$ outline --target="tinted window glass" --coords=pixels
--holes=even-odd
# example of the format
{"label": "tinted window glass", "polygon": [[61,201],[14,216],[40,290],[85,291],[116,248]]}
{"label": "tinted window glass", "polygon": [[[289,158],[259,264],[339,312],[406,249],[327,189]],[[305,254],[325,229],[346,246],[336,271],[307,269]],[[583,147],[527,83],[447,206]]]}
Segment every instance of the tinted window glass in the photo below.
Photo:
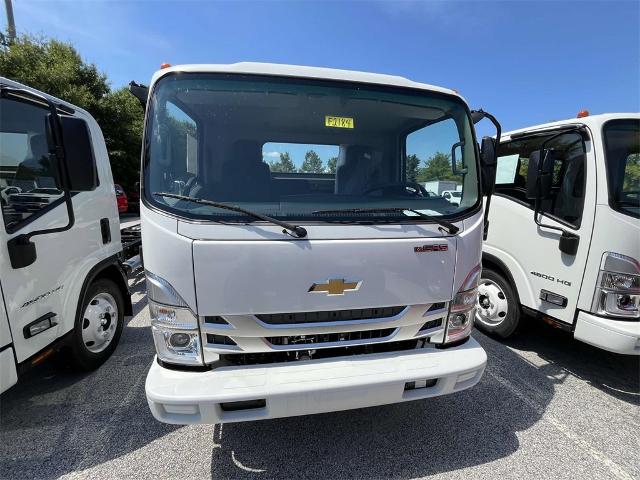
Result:
{"label": "tinted window glass", "polygon": [[623,213],[637,217],[640,216],[640,120],[618,120],[607,122],[604,127],[604,134],[606,154],[608,187],[609,191],[609,202],[611,207]]}
{"label": "tinted window glass", "polygon": [[[238,220],[243,214],[163,196],[158,193],[179,193],[200,199],[230,203],[274,217],[323,221],[366,216],[367,223],[379,218],[386,223],[390,217],[415,219],[415,214],[403,212],[361,213],[353,209],[392,207],[423,210],[433,215],[452,215],[478,205],[477,172],[472,128],[465,105],[458,99],[433,92],[342,83],[271,77],[203,74],[163,77],[155,87],[149,105],[148,157],[145,162],[145,195],[155,206],[189,218]],[[449,181],[440,190],[462,190],[462,201],[450,202],[440,196],[441,191],[431,196],[424,186],[427,181]],[[191,142],[197,147],[197,170],[187,167]],[[457,158],[456,169],[452,164],[452,154]]]}
{"label": "tinted window glass", "polygon": [[[553,149],[555,153],[551,197],[542,201],[541,211],[576,227],[580,226],[583,209],[585,190],[585,156],[584,141],[581,134],[574,132],[570,132],[559,136],[546,143],[545,148]],[[530,154],[541,148],[544,141],[558,132],[553,132],[548,135],[538,135],[519,139],[501,144],[498,151],[499,155],[497,169],[496,193],[508,196],[526,204],[533,208],[535,202],[526,198],[527,177]]]}
{"label": "tinted window glass", "polygon": [[33,104],[9,99],[0,99],[0,201],[6,229],[12,231],[28,218],[44,209],[62,197],[62,192],[57,187],[56,176],[49,158],[49,145],[47,123],[48,110]]}

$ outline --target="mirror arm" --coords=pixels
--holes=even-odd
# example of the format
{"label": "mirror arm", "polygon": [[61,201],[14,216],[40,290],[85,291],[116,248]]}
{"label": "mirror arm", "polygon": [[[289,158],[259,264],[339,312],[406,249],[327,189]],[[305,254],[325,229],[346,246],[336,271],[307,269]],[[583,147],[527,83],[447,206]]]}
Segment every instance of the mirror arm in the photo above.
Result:
{"label": "mirror arm", "polygon": [[[495,157],[493,160],[493,165],[497,165],[497,151],[500,143],[501,135],[501,126],[497,119],[491,114],[481,109],[477,110],[471,111],[471,115],[474,125],[484,118],[486,118],[493,124],[496,129],[495,152]],[[487,239],[489,227],[489,214],[492,194],[495,187],[495,180],[490,192],[486,192],[487,199],[485,204],[484,219],[483,241]]]}
{"label": "mirror arm", "polygon": [[75,217],[72,203],[71,194],[68,188],[69,182],[69,178],[64,159],[64,151],[63,147],[60,121],[57,107],[54,103],[44,96],[28,90],[0,85],[0,97],[4,98],[15,97],[19,99],[25,99],[37,103],[42,103],[46,104],[50,112],[51,123],[50,123],[54,146],[55,153],[50,154],[50,158],[55,160],[55,165],[64,194],[64,198],[68,217],[68,221],[67,225],[61,227],[31,231],[31,232],[17,235],[7,241],[12,268],[20,268],[27,265],[20,264],[20,254],[17,247],[29,247],[33,249],[30,239],[35,236],[52,233],[58,233],[71,229],[75,223]]}

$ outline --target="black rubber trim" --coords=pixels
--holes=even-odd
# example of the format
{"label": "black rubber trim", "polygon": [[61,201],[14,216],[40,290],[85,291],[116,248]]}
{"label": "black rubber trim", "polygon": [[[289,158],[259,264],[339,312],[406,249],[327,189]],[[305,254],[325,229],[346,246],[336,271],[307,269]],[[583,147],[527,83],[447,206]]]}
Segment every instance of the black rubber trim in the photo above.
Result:
{"label": "black rubber trim", "polygon": [[126,273],[119,259],[118,254],[114,254],[98,263],[90,270],[86,276],[81,289],[78,301],[76,313],[76,319],[80,315],[83,301],[89,286],[99,274],[107,268],[113,266],[120,272],[122,284],[118,286],[126,293],[123,298],[125,305],[125,315],[129,316],[133,314],[133,309],[131,301],[130,294],[128,287],[128,282]]}
{"label": "black rubber trim", "polygon": [[211,366],[207,365],[200,366],[194,365],[180,365],[172,364],[164,362],[157,358],[158,365],[169,370],[178,371],[186,371],[203,372],[211,370]]}
{"label": "black rubber trim", "polygon": [[2,347],[0,347],[0,353],[9,348],[11,348],[13,347],[13,343],[12,342]]}
{"label": "black rubber trim", "polygon": [[489,253],[483,252],[482,257],[483,269],[484,267],[485,259],[487,259],[489,263],[495,264],[500,271],[497,273],[502,273],[506,278],[508,280],[516,295],[517,303],[520,305],[519,293],[515,282],[510,271],[506,265],[497,257]]}

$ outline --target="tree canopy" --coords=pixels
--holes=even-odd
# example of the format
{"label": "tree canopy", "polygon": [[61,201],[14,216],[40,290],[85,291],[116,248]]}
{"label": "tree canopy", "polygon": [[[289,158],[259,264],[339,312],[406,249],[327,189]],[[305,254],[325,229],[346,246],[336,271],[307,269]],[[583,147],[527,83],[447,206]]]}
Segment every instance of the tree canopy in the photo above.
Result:
{"label": "tree canopy", "polygon": [[292,160],[291,160],[289,152],[285,152],[283,153],[279,153],[280,157],[278,161],[273,161],[269,162],[270,170],[273,172],[288,173],[292,173],[296,172],[296,168]]}
{"label": "tree canopy", "polygon": [[127,189],[131,189],[138,178],[143,120],[144,113],[137,100],[124,88],[112,91],[106,75],[98,70],[94,64],[86,63],[72,45],[52,39],[24,35],[19,37],[6,48],[0,51],[0,74],[6,77],[67,101],[87,111],[95,118],[102,130],[110,159],[114,180],[122,185]]}
{"label": "tree canopy", "polygon": [[305,155],[305,159],[301,165],[300,172],[305,173],[324,173],[324,168],[323,163],[319,155],[313,150],[308,150]]}

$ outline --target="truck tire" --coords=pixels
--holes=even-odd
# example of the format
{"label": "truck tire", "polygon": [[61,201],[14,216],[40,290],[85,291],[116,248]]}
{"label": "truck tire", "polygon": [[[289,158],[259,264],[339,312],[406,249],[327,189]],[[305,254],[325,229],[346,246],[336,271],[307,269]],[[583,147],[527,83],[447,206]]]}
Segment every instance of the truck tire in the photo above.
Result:
{"label": "truck tire", "polygon": [[513,335],[520,325],[521,314],[518,299],[512,286],[502,275],[495,271],[487,268],[483,268],[478,288],[478,295],[475,324],[480,330],[490,335],[505,339]]}
{"label": "truck tire", "polygon": [[113,281],[105,278],[99,278],[89,285],[87,289],[75,323],[71,344],[71,358],[74,367],[80,370],[89,371],[97,368],[109,358],[115,349],[122,333],[124,322],[124,302],[121,291]]}

